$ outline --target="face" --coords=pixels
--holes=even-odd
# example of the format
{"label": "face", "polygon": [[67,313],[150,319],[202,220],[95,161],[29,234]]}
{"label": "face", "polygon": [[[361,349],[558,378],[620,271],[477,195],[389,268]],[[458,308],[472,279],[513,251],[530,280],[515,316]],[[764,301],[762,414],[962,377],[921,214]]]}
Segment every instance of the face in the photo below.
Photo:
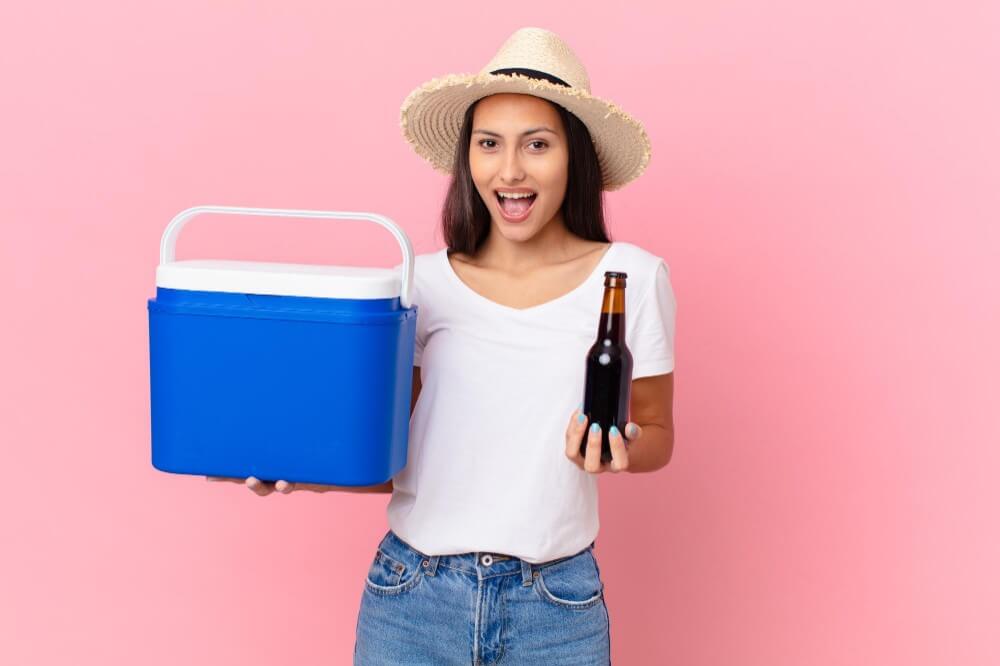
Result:
{"label": "face", "polygon": [[[523,241],[531,238],[554,220],[562,220],[560,210],[566,190],[568,177],[568,146],[560,115],[548,101],[531,95],[503,93],[483,98],[475,108],[469,152],[470,170],[475,187],[490,211],[494,229],[508,239]],[[500,192],[534,194],[528,198],[498,198]]]}

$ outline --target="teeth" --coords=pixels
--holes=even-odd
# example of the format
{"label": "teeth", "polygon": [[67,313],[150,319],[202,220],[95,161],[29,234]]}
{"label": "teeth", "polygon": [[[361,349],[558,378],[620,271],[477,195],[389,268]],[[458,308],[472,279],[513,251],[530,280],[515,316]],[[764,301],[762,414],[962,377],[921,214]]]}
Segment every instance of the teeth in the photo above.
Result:
{"label": "teeth", "polygon": [[498,191],[497,193],[500,197],[507,198],[517,199],[524,198],[528,198],[535,195],[534,193],[507,193]]}

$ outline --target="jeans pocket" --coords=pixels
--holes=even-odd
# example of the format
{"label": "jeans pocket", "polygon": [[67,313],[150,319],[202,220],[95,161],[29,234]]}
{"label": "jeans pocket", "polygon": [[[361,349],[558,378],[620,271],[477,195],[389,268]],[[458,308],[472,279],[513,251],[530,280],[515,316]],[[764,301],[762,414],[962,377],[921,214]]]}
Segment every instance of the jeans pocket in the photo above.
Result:
{"label": "jeans pocket", "polygon": [[378,595],[396,595],[410,590],[421,581],[423,575],[419,567],[402,562],[389,556],[380,549],[377,549],[366,577],[365,584],[367,590]]}
{"label": "jeans pocket", "polygon": [[557,563],[540,567],[535,581],[538,594],[547,602],[565,608],[580,610],[591,608],[602,602],[604,585],[600,578],[595,559],[589,549],[582,553]]}

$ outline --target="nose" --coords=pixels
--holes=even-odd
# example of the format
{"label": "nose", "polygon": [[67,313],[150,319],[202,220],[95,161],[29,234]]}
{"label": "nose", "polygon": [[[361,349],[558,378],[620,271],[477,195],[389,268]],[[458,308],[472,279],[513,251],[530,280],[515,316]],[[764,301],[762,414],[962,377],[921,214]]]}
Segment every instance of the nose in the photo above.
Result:
{"label": "nose", "polygon": [[524,174],[520,161],[518,151],[516,147],[512,147],[505,152],[502,164],[500,174],[501,179],[507,183],[513,183],[523,180]]}

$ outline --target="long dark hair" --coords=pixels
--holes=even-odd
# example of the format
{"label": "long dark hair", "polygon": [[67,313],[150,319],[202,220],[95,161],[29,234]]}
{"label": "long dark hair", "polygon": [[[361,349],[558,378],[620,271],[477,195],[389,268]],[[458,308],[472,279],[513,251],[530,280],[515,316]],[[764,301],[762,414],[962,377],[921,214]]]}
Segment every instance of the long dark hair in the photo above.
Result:
{"label": "long dark hair", "polygon": [[[590,133],[581,120],[562,106],[547,100],[557,110],[562,120],[568,143],[568,171],[567,186],[561,209],[567,230],[586,240],[609,242],[604,215],[604,196],[600,166]],[[456,147],[452,178],[446,195],[442,213],[442,226],[446,244],[451,252],[459,252],[473,256],[488,236],[491,222],[490,213],[473,182],[469,161],[469,156],[474,112],[479,100],[467,107]]]}

